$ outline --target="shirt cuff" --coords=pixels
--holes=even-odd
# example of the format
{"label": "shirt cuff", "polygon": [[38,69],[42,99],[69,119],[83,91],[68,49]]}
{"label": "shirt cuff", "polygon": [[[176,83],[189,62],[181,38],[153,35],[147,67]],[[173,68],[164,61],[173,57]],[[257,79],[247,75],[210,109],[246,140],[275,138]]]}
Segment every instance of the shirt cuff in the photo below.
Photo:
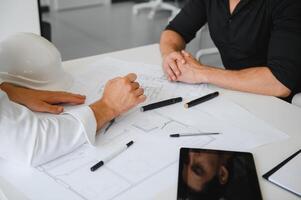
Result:
{"label": "shirt cuff", "polygon": [[80,122],[87,140],[89,144],[93,145],[95,144],[96,130],[97,125],[95,117],[93,112],[89,106],[83,106],[78,108],[67,110],[69,111],[65,111],[64,114],[69,114],[71,115]]}

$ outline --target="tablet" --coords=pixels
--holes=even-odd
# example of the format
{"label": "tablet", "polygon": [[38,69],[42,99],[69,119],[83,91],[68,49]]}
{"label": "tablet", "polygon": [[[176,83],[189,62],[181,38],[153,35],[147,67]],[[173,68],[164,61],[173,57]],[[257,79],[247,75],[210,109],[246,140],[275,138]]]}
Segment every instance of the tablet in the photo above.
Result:
{"label": "tablet", "polygon": [[181,148],[180,153],[178,179],[177,199],[180,200],[253,200],[262,200],[262,197],[258,181],[254,160],[251,153],[243,152],[226,151],[218,150],[201,149],[185,148]]}

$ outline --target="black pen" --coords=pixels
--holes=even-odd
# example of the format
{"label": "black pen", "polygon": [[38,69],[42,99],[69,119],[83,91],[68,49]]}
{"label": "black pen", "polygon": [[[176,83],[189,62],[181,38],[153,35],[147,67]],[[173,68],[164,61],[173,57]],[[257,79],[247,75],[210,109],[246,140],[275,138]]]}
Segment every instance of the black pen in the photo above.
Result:
{"label": "black pen", "polygon": [[182,101],[182,97],[179,97],[175,98],[169,99],[154,103],[141,107],[140,110],[143,112],[148,110],[152,110],[158,108],[170,105],[181,102]]}
{"label": "black pen", "polygon": [[221,133],[216,133],[214,132],[210,133],[212,132],[208,132],[206,133],[196,133],[182,134],[171,134],[170,137],[177,137],[192,136],[201,136],[212,135],[216,135]]}
{"label": "black pen", "polygon": [[111,120],[110,121],[107,127],[105,128],[104,133],[106,133],[113,124],[115,122],[115,118],[114,118]]}
{"label": "black pen", "polygon": [[102,166],[106,163],[113,159],[117,156],[119,155],[128,148],[135,142],[131,141],[129,142],[124,146],[123,146],[119,149],[112,153],[111,155],[104,159],[100,161],[91,167],[90,170],[93,172]]}
{"label": "black pen", "polygon": [[194,100],[189,102],[184,105],[185,108],[189,108],[199,104],[205,102],[214,98],[218,96],[219,94],[219,92],[214,92],[209,94]]}

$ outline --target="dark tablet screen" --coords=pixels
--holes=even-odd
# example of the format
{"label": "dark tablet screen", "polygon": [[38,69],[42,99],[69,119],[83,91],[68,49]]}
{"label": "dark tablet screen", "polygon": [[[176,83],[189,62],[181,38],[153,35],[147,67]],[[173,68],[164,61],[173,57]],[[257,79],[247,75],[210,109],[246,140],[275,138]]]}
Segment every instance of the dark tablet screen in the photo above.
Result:
{"label": "dark tablet screen", "polygon": [[178,179],[178,188],[177,199],[180,200],[262,200],[262,198],[260,190],[255,166],[253,157],[251,153],[215,150],[201,149],[181,148],[180,153],[180,157]]}

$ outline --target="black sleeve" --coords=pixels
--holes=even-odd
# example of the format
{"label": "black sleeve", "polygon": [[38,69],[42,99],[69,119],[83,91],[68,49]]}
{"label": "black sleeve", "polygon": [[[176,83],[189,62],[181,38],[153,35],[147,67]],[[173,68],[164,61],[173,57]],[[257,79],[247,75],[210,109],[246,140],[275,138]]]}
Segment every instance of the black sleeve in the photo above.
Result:
{"label": "black sleeve", "polygon": [[206,16],[206,9],[204,4],[204,0],[189,0],[181,10],[177,16],[170,22],[166,28],[166,30],[172,30],[178,33],[182,36],[186,43],[189,43],[195,36],[197,32],[206,22],[207,21]]}
{"label": "black sleeve", "polygon": [[273,10],[272,12],[273,26],[269,43],[268,58],[267,64],[270,69],[274,75],[277,79],[294,93],[301,91],[301,0],[282,0],[274,1],[277,5],[272,6]]}

